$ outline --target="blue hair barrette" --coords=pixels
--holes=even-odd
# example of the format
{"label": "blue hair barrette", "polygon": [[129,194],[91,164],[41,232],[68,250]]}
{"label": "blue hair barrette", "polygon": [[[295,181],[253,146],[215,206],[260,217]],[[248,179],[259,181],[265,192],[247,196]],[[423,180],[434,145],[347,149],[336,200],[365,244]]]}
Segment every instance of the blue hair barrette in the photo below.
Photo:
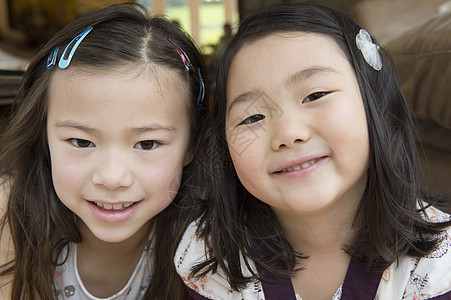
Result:
{"label": "blue hair barrette", "polygon": [[58,52],[59,48],[59,45],[54,48],[54,49],[50,54],[47,59],[47,61],[46,68],[49,69],[53,68],[55,66]]}
{"label": "blue hair barrette", "polygon": [[[79,45],[86,36],[94,27],[90,26],[81,33],[71,40],[64,50],[58,63],[59,68],[63,69],[68,67],[75,52]],[[57,56],[59,49],[59,44],[50,54],[47,60],[46,68],[49,69],[53,68],[56,64]],[[69,53],[67,55],[66,53],[69,49]]]}
{"label": "blue hair barrette", "polygon": [[199,110],[201,107],[202,106],[205,95],[205,85],[202,77],[200,68],[198,68],[198,71],[200,83],[200,88],[198,97],[197,102],[197,109]]}

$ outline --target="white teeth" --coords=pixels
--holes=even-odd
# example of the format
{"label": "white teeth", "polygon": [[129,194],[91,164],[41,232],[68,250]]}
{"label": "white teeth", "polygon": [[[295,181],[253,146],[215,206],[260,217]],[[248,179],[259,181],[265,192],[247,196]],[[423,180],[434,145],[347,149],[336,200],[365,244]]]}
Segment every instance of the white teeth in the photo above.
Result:
{"label": "white teeth", "polygon": [[114,211],[120,211],[125,209],[133,205],[134,204],[133,202],[125,203],[110,204],[97,202],[94,202],[97,206],[105,210]]}
{"label": "white teeth", "polygon": [[123,206],[122,204],[114,204],[113,206],[113,210],[118,210],[124,207]]}
{"label": "white teeth", "polygon": [[312,165],[318,161],[318,159],[314,159],[309,161],[308,161],[298,165],[291,167],[285,168],[280,171],[278,171],[278,173],[282,173],[296,171],[307,168],[308,167]]}

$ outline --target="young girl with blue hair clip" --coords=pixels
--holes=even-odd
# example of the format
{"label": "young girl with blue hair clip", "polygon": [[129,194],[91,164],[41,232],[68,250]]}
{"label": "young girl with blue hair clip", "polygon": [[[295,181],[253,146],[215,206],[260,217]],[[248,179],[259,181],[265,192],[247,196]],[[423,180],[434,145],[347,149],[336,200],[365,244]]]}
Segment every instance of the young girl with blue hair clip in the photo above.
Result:
{"label": "young girl with blue hair clip", "polygon": [[187,187],[200,124],[206,111],[205,103],[204,67],[200,53],[193,42],[179,27],[161,18],[149,16],[140,5],[124,4],[110,7],[83,15],[56,34],[31,60],[12,108],[11,120],[3,135],[0,168],[2,178],[3,210],[1,244],[1,295],[9,299],[189,299],[185,288],[172,263],[178,240],[189,222],[190,212]]}
{"label": "young girl with blue hair clip", "polygon": [[206,132],[197,158],[203,162],[201,173],[206,190],[203,205],[204,215],[187,229],[174,258],[177,269],[195,299],[295,300],[356,299],[362,300],[451,299],[451,241],[450,216],[431,205],[441,201],[422,192],[414,126],[410,112],[399,88],[389,55],[373,41],[370,35],[344,14],[328,8],[306,3],[275,5],[245,20],[225,51],[217,73],[215,95]]}

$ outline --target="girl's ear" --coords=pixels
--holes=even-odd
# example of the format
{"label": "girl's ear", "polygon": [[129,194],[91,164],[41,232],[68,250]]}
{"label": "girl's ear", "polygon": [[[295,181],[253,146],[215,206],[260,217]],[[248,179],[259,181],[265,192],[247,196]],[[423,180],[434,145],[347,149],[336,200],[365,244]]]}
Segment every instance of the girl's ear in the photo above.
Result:
{"label": "girl's ear", "polygon": [[186,166],[190,163],[191,163],[194,157],[194,152],[191,146],[186,153],[184,159],[183,164],[184,168]]}

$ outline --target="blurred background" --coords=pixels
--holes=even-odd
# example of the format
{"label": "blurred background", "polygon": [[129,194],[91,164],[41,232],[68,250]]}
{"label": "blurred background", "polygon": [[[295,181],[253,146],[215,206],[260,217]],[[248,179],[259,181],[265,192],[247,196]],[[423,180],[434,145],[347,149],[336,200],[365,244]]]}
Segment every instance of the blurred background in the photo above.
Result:
{"label": "blurred background", "polygon": [[[90,10],[121,2],[131,2],[122,0],[0,0],[0,69],[24,70],[28,58],[32,56],[36,49],[52,36],[56,32],[79,15]],[[271,4],[278,2],[291,2],[288,0],[137,0],[133,2],[142,3],[152,14],[163,15],[176,22],[191,35],[205,56],[208,63],[213,59],[221,43],[227,41],[229,37],[236,29],[240,21],[249,15]],[[345,12],[357,19],[367,27],[374,27],[379,35],[397,33],[404,25],[405,29],[416,21],[427,17],[438,11],[439,7],[447,2],[446,0],[309,0],[313,2],[323,4]]]}
{"label": "blurred background", "polygon": [[[57,31],[84,12],[111,4],[131,1],[111,0],[0,0],[0,48],[5,56],[0,62],[0,68],[24,69],[24,65],[20,58],[29,58],[36,49]],[[207,58],[214,54],[222,36],[234,32],[240,20],[270,4],[284,1],[270,0],[263,1],[255,0],[138,0],[137,2],[143,4],[152,14],[164,15],[169,19],[176,22],[191,35]],[[348,11],[359,0],[320,0],[311,2],[317,2],[333,6],[338,9]],[[15,60],[6,54],[12,54],[19,57],[19,61]],[[229,28],[233,32],[228,32]]]}
{"label": "blurred background", "polygon": [[[84,12],[116,3],[125,2],[131,2],[122,0],[0,0],[0,69],[23,70],[29,57],[47,40],[57,31]],[[213,59],[221,43],[227,41],[229,37],[236,29],[240,20],[268,5],[278,2],[291,2],[282,0],[136,0],[143,5],[153,14],[164,15],[169,19],[176,22],[191,35],[205,56],[208,63]],[[382,27],[388,24],[398,26],[403,23],[407,26],[436,12],[440,5],[448,1],[442,0],[309,0],[313,2],[323,4],[345,12],[349,14],[363,22],[375,22],[381,24],[378,28],[382,33],[393,32],[393,28],[384,31]],[[365,13],[365,21],[361,15],[358,11]],[[396,27],[395,32],[400,30]]]}

